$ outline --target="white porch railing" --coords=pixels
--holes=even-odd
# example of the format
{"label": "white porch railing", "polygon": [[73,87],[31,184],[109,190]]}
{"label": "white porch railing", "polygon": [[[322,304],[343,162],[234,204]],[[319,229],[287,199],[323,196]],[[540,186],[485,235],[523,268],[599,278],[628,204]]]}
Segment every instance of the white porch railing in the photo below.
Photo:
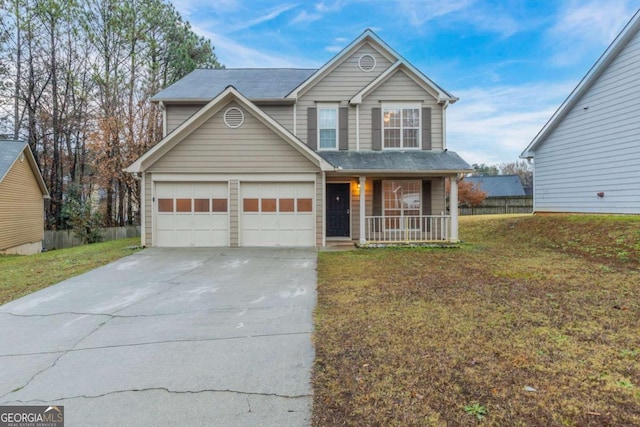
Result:
{"label": "white porch railing", "polygon": [[400,216],[396,217],[382,216],[365,216],[365,239],[367,243],[408,243],[431,242],[446,242],[450,240],[450,235],[451,217],[447,215],[442,215],[438,216]]}

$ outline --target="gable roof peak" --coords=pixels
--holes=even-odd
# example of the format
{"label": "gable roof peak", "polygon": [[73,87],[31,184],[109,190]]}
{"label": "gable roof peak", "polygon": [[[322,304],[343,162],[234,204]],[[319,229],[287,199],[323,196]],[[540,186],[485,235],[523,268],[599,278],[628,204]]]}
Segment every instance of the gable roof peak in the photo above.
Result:
{"label": "gable roof peak", "polygon": [[520,158],[533,158],[535,150],[545,141],[550,134],[561,122],[564,118],[582,98],[609,66],[640,29],[640,9],[638,9],[626,25],[592,66],[587,73],[569,95],[562,103],[543,127],[520,155]]}
{"label": "gable roof peak", "polygon": [[328,74],[345,60],[348,56],[359,48],[366,42],[372,44],[374,48],[394,66],[402,65],[410,70],[428,85],[434,89],[438,94],[439,101],[453,103],[459,99],[443,89],[431,80],[385,42],[371,29],[367,28],[355,39],[340,51],[330,60],[303,82],[289,93],[286,98],[292,99],[296,99],[301,95],[316,82]]}
{"label": "gable roof peak", "polygon": [[141,156],[123,171],[133,173],[144,172],[169,151],[204,123],[220,111],[233,100],[250,114],[269,128],[287,143],[318,166],[322,170],[332,170],[332,168],[326,161],[289,131],[253,103],[232,85],[227,85],[225,89],[218,94],[209,102]]}
{"label": "gable roof peak", "polygon": [[13,166],[20,158],[23,162],[26,159],[33,173],[42,194],[44,198],[49,198],[49,194],[39,169],[32,152],[27,142],[20,140],[0,140],[0,182],[2,182]]}

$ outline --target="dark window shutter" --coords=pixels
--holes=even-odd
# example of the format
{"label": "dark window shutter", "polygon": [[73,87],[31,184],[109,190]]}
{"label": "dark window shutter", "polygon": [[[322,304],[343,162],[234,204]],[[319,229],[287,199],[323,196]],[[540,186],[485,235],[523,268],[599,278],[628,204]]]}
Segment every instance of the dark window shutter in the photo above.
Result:
{"label": "dark window shutter", "polygon": [[[373,180],[373,189],[372,212],[373,217],[382,217],[383,197],[383,188],[381,180]],[[373,219],[373,231],[379,232],[382,228],[382,219]]]}
{"label": "dark window shutter", "polygon": [[422,108],[422,150],[432,150],[432,125],[431,108]]}
{"label": "dark window shutter", "polygon": [[382,216],[383,197],[382,184],[382,180],[373,180],[373,203],[372,210],[373,216]]}
{"label": "dark window shutter", "polygon": [[[431,187],[432,181],[422,180],[422,215],[432,215],[432,206]],[[431,231],[431,224],[430,219],[426,219],[421,221],[423,231]]]}
{"label": "dark window shutter", "polygon": [[382,150],[382,133],[381,112],[381,108],[371,108],[372,116],[372,150]]}
{"label": "dark window shutter", "polygon": [[427,180],[422,180],[422,215],[432,215],[432,207],[431,186],[432,182]]}
{"label": "dark window shutter", "polygon": [[307,108],[307,144],[312,150],[317,150],[317,108],[313,107]]}
{"label": "dark window shutter", "polygon": [[339,150],[348,150],[348,123],[349,107],[339,107]]}

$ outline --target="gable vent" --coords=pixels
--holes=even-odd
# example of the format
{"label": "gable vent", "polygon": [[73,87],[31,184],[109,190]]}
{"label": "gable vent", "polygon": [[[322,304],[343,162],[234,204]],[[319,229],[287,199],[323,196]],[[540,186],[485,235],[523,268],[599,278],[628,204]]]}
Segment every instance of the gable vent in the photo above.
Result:
{"label": "gable vent", "polygon": [[224,121],[227,127],[232,128],[238,128],[243,124],[244,120],[244,114],[240,109],[235,107],[231,107],[225,111],[224,116]]}
{"label": "gable vent", "polygon": [[376,61],[374,57],[372,55],[368,54],[364,54],[359,58],[358,62],[358,66],[361,70],[365,72],[369,72],[375,69],[376,65]]}

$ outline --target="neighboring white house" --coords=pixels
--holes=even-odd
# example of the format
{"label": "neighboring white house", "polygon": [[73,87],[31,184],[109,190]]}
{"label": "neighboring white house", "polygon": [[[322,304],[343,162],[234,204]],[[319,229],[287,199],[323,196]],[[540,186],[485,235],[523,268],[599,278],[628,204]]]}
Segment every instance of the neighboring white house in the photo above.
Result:
{"label": "neighboring white house", "polygon": [[521,155],[522,158],[534,159],[534,212],[564,212],[640,214],[640,10],[634,16]]}

